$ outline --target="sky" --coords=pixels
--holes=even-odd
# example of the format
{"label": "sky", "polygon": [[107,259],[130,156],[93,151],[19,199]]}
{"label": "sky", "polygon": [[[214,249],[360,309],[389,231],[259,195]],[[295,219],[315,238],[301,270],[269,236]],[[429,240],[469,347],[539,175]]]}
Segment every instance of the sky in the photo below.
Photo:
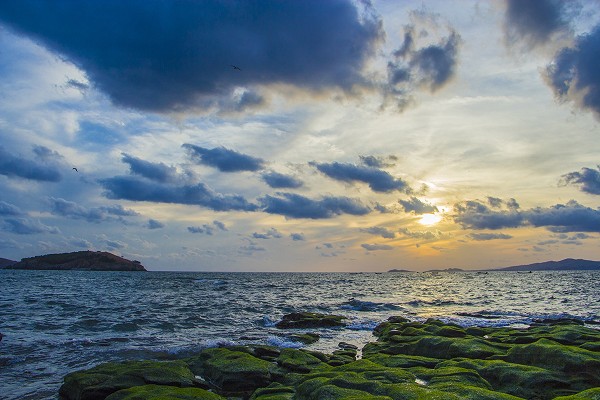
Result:
{"label": "sky", "polygon": [[0,4],[0,257],[16,260],[43,254],[88,250],[106,251],[139,261],[150,270],[197,271],[386,271],[390,269],[422,270],[451,268],[480,269],[571,258],[600,259],[600,0],[391,1],[308,0],[302,1],[89,0],[73,1],[3,0]]}

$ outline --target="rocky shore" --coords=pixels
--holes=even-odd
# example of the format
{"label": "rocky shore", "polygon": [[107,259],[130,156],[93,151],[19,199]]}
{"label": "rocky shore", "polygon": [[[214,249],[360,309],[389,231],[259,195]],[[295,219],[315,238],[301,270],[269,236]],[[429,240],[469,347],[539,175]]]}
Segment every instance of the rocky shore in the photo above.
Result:
{"label": "rocky shore", "polygon": [[[550,399],[563,400],[600,399],[600,331],[585,327],[581,321],[571,320],[540,321],[526,329],[463,327],[434,320],[412,322],[401,317],[392,317],[374,329],[377,340],[364,346],[361,353],[352,344],[340,343],[339,350],[326,354],[301,349],[281,348],[263,345],[234,346],[205,349],[195,356],[175,361],[131,361],[101,364],[93,368],[68,374],[60,390],[60,398],[71,400],[212,399],[284,400],[297,399],[317,400],[338,399],[352,400],[429,399],[459,400],[514,399]],[[296,313],[285,317],[281,328],[309,327],[313,329],[343,322],[343,317],[308,313]],[[318,340],[318,334],[311,332],[313,339]],[[309,333],[298,330],[298,336]]]}

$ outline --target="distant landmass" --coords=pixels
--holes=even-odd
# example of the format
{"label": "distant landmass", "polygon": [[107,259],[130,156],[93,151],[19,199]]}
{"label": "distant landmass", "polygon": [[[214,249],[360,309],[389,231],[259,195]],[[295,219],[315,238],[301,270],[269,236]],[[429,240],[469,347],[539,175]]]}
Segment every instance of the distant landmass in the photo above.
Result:
{"label": "distant landmass", "polygon": [[15,264],[17,261],[7,259],[3,258],[0,258],[0,269]]}
{"label": "distant landmass", "polygon": [[[587,270],[600,270],[600,261],[594,261],[582,259],[575,259],[569,258],[559,261],[549,261],[524,265],[520,265],[500,268],[477,270],[478,271],[546,271],[564,271]],[[450,268],[446,269],[436,269],[424,271],[425,272],[474,272],[472,271],[468,271],[458,268]],[[393,269],[386,271],[391,273],[398,272],[416,272],[411,270],[399,269]]]}
{"label": "distant landmass", "polygon": [[131,261],[108,252],[81,251],[77,252],[45,255],[27,258],[23,258],[20,262],[13,262],[13,264],[7,265],[4,269],[39,270],[78,270],[101,271],[146,271],[139,261]]}
{"label": "distant landmass", "polygon": [[501,268],[491,269],[488,271],[561,271],[584,270],[600,270],[600,261],[593,261],[589,260],[568,258],[560,261],[551,261],[522,265]]}
{"label": "distant landmass", "polygon": [[424,271],[427,272],[464,272],[464,270],[459,268],[448,268],[446,269],[435,269]]}

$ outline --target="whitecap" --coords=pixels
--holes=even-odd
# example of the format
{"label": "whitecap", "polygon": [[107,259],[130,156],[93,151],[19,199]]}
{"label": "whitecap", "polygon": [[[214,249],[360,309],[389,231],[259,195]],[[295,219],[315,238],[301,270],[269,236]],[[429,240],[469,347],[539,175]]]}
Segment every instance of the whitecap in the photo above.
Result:
{"label": "whitecap", "polygon": [[273,346],[284,348],[300,348],[304,346],[304,344],[300,342],[291,340],[288,338],[281,337],[277,336],[269,336],[267,339],[267,344]]}
{"label": "whitecap", "polygon": [[386,311],[399,310],[403,308],[393,303],[362,301],[353,298],[348,301],[343,303],[339,308],[344,309],[358,311]]}
{"label": "whitecap", "polygon": [[264,315],[263,318],[263,326],[266,327],[274,327],[276,324],[278,322],[272,319],[267,315]]}

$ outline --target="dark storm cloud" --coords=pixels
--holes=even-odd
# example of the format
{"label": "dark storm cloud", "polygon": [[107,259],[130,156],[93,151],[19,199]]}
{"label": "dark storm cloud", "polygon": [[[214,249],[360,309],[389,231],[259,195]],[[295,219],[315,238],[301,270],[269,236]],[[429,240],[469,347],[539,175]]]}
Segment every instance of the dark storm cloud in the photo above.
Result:
{"label": "dark storm cloud", "polygon": [[387,239],[395,238],[395,232],[391,231],[386,228],[382,227],[371,227],[367,228],[361,228],[360,231],[380,236],[384,238],[389,238]]}
{"label": "dark storm cloud", "polygon": [[439,89],[443,86],[454,76],[457,62],[457,54],[460,41],[460,37],[456,32],[452,32],[448,38],[443,42],[437,45],[432,45],[414,52],[411,57],[409,64],[413,70],[416,70],[419,75],[419,84],[427,87],[433,92]]}
{"label": "dark storm cloud", "polygon": [[362,245],[360,246],[369,251],[389,250],[393,250],[394,248],[393,246],[381,244],[360,244]]}
{"label": "dark storm cloud", "polygon": [[553,232],[600,232],[600,209],[593,209],[582,205],[571,199],[567,204],[559,204],[545,208],[539,207],[527,210],[507,209],[493,210],[483,203],[478,201],[469,201],[455,205],[456,214],[454,220],[465,228],[476,229],[492,229],[513,228],[526,226],[543,227]]}
{"label": "dark storm cloud", "polygon": [[369,167],[378,168],[383,168],[395,166],[395,162],[399,159],[395,156],[391,155],[386,157],[374,156],[371,155],[367,156],[362,156],[362,154],[359,158],[363,164]]}
{"label": "dark storm cloud", "polygon": [[600,209],[593,209],[582,205],[573,200],[564,205],[559,204],[546,208],[534,208],[527,213],[527,218],[530,224],[537,227],[545,227],[554,232],[600,232]]}
{"label": "dark storm cloud", "polygon": [[472,233],[468,235],[472,240],[479,241],[485,241],[501,239],[505,240],[510,239],[513,237],[510,235],[498,233]]}
{"label": "dark storm cloud", "polygon": [[287,193],[279,193],[277,197],[268,195],[259,199],[264,212],[272,214],[276,214],[283,215],[290,218],[301,218],[320,219],[331,218],[340,214],[363,215],[370,213],[370,209],[357,200],[345,197],[324,197],[319,200],[314,200],[297,194]]}
{"label": "dark storm cloud", "polygon": [[227,231],[228,230],[223,222],[216,220],[214,220],[213,223],[216,228],[223,231]]}
{"label": "dark storm cloud", "polygon": [[493,229],[512,228],[522,226],[525,222],[524,215],[520,212],[515,210],[505,209],[497,210],[497,202],[493,201],[493,209],[485,203],[478,201],[467,201],[455,205],[455,210],[458,212],[454,219],[465,228],[476,229]]}
{"label": "dark storm cloud", "polygon": [[217,193],[202,183],[191,185],[169,185],[142,179],[131,176],[118,176],[99,181],[106,191],[105,195],[109,198],[129,200],[192,205],[196,205],[208,208],[217,211],[227,211],[231,210],[246,211],[256,211],[259,207],[250,203],[240,195],[230,195]]}
{"label": "dark storm cloud", "polygon": [[295,177],[283,174],[274,171],[270,171],[262,174],[261,178],[268,185],[273,188],[298,188],[303,186],[303,182]]}
{"label": "dark storm cloud", "polygon": [[597,166],[597,169],[582,168],[580,172],[573,172],[563,175],[561,183],[568,184],[576,185],[580,186],[581,191],[592,194],[596,195],[600,195],[600,166]]}
{"label": "dark storm cloud", "polygon": [[572,101],[581,108],[592,111],[596,117],[600,119],[600,68],[597,67],[600,63],[600,24],[590,33],[576,37],[574,47],[564,48],[557,53],[553,61],[546,69],[546,81],[553,90],[557,98],[562,101]]}
{"label": "dark storm cloud", "polygon": [[367,183],[372,190],[376,192],[386,192],[397,191],[410,192],[410,188],[408,184],[401,179],[397,179],[387,172],[377,168],[363,166],[347,163],[340,163],[336,162],[330,163],[321,163],[311,162],[310,165],[316,167],[319,171],[333,179],[349,183],[357,181]]}
{"label": "dark storm cloud", "polygon": [[304,234],[300,233],[292,233],[291,235],[290,233],[290,238],[294,241],[305,241],[305,237]]}
{"label": "dark storm cloud", "polygon": [[205,234],[211,236],[213,235],[213,229],[210,225],[205,224],[201,227],[197,226],[191,226],[187,227],[187,230],[191,233],[198,234],[196,233]]}
{"label": "dark storm cloud", "polygon": [[18,234],[25,235],[45,233],[55,234],[59,234],[60,230],[56,227],[48,226],[44,224],[37,220],[33,220],[26,218],[5,218],[2,222],[1,228],[8,232]]}
{"label": "dark storm cloud", "polygon": [[[13,29],[30,37],[55,51],[85,71],[92,84],[106,93],[115,104],[146,110],[161,111],[179,110],[196,106],[202,98],[231,92],[234,87],[275,83],[285,83],[313,90],[339,88],[349,91],[354,85],[363,83],[362,70],[367,59],[372,56],[383,37],[381,22],[367,2],[359,3],[347,0],[265,1],[202,1],[138,0],[70,1],[5,0],[0,3],[0,20]],[[234,70],[232,63],[242,70]]]}
{"label": "dark storm cloud", "polygon": [[187,230],[192,233],[201,233],[212,236],[215,230],[227,231],[226,227],[225,226],[222,222],[216,220],[211,224],[204,224],[200,227],[201,226],[193,226],[187,227]]}
{"label": "dark storm cloud", "polygon": [[252,235],[253,238],[258,239],[282,238],[282,234],[276,229],[272,228],[267,231],[263,233],[254,232]]}
{"label": "dark storm cloud", "polygon": [[403,208],[406,213],[413,212],[417,214],[433,213],[438,211],[437,207],[424,202],[417,198],[412,195],[409,200],[398,200],[398,202]]}
{"label": "dark storm cloud", "polygon": [[[458,62],[458,58],[461,41],[460,35],[448,24],[441,24],[437,16],[423,11],[413,11],[411,15],[411,23],[404,27],[403,43],[399,49],[395,51],[387,66],[387,82],[385,90],[388,102],[392,98],[401,110],[411,102],[411,94],[415,88],[422,88],[427,89],[432,93],[437,91],[450,82],[455,75]],[[440,36],[440,31],[447,31],[447,36]],[[424,43],[424,38],[429,39]]]}
{"label": "dark storm cloud", "polygon": [[36,145],[33,148],[33,152],[36,156],[38,160],[45,162],[62,161],[64,157],[57,152],[50,149],[44,146]]}
{"label": "dark storm cloud", "polygon": [[164,227],[165,226],[164,223],[154,219],[149,219],[147,225],[148,229],[154,230],[155,229],[160,229]]}
{"label": "dark storm cloud", "polygon": [[514,0],[507,0],[504,26],[505,34],[505,38],[507,45],[513,45],[519,42],[523,42],[530,48],[543,44],[551,40],[555,33],[569,29],[569,20],[573,13],[577,13],[576,3],[572,1],[556,0],[536,0],[532,1]]}
{"label": "dark storm cloud", "polygon": [[123,220],[123,217],[136,216],[140,214],[132,210],[123,208],[121,205],[117,205],[105,207],[98,207],[86,208],[74,202],[65,200],[66,199],[49,197],[48,201],[50,205],[52,214],[75,219],[83,219],[89,222],[93,222],[97,223],[112,220]]}
{"label": "dark storm cloud", "polygon": [[247,155],[222,147],[210,149],[190,144],[181,145],[188,151],[191,158],[198,163],[216,168],[223,172],[256,171],[262,169],[264,165],[264,160]]}
{"label": "dark storm cloud", "polygon": [[12,204],[2,201],[0,201],[0,216],[15,216],[24,215],[25,213],[18,207]]}
{"label": "dark storm cloud", "polygon": [[34,147],[34,152],[41,162],[35,160],[31,160],[16,156],[8,152],[4,147],[0,145],[0,174],[10,177],[18,177],[38,181],[59,182],[62,177],[58,166],[53,163],[52,164],[45,161],[55,161],[57,153],[40,146]]}
{"label": "dark storm cloud", "polygon": [[131,174],[138,175],[163,183],[176,181],[177,176],[176,168],[170,167],[163,163],[154,163],[140,159],[124,153],[122,159],[123,162],[129,164]]}

